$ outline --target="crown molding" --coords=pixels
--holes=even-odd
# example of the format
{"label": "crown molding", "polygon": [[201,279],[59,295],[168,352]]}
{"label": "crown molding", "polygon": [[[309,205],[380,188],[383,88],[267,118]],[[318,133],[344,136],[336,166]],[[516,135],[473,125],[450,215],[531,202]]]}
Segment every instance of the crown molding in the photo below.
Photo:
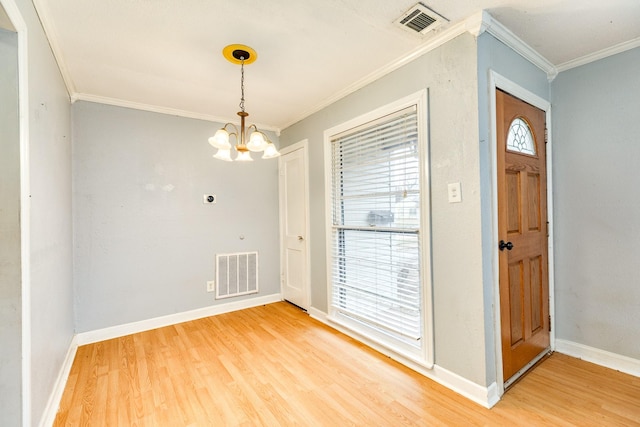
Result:
{"label": "crown molding", "polygon": [[509,30],[486,11],[482,10],[440,31],[433,37],[413,50],[383,67],[366,76],[321,102],[314,107],[305,111],[295,119],[284,124],[280,127],[284,129],[298,122],[356,91],[409,63],[464,33],[468,33],[477,38],[484,32],[488,32],[546,73],[549,81],[553,80],[558,72],[554,65]]}
{"label": "crown molding", "polygon": [[[71,102],[83,101],[104,104],[133,109],[170,115],[219,123],[237,123],[238,118],[228,118],[204,114],[190,111],[155,105],[140,103],[121,99],[89,94],[79,93],[75,93],[71,95]],[[270,131],[280,135],[280,128],[259,123],[255,123],[256,127],[261,130]]]}
{"label": "crown molding", "polygon": [[601,50],[563,63],[557,66],[558,72],[561,72],[603,59],[613,55],[627,51],[635,48],[640,47],[640,37],[633,39]]}
{"label": "crown molding", "polygon": [[558,69],[552,63],[530,46],[517,36],[510,30],[494,18],[487,12],[483,10],[475,15],[481,15],[481,19],[477,16],[470,17],[473,22],[479,21],[479,31],[476,37],[485,32],[489,33],[546,73],[549,81],[551,81],[558,75]]}
{"label": "crown molding", "polygon": [[33,0],[34,7],[35,9],[49,45],[52,51],[55,60],[57,64],[68,93],[71,99],[76,91],[74,83],[66,63],[60,47],[57,41],[59,40],[58,34],[54,24],[54,20],[49,18],[50,15],[47,0]]}
{"label": "crown molding", "polygon": [[[256,124],[259,128],[280,134],[281,129],[288,127],[313,114],[435,49],[464,33],[468,33],[477,38],[485,32],[489,33],[531,62],[546,73],[549,81],[553,80],[560,70],[566,70],[640,45],[640,38],[594,54],[568,62],[557,68],[550,62],[489,14],[486,10],[482,10],[437,32],[431,38],[408,53],[398,58],[334,94],[281,126],[272,126],[261,124]],[[47,0],[33,0],[45,33],[47,37],[72,103],[81,100],[177,116],[221,123],[234,122],[232,119],[188,111],[77,92],[74,83],[59,46],[56,28],[49,16]]]}
{"label": "crown molding", "polygon": [[281,128],[284,129],[323,109],[328,106],[387,75],[394,71],[442,45],[462,34],[469,31],[469,25],[473,26],[476,23],[468,24],[465,20],[456,23],[435,33],[434,36],[408,53],[396,59],[329,97],[313,107],[304,111],[296,118],[282,125]]}

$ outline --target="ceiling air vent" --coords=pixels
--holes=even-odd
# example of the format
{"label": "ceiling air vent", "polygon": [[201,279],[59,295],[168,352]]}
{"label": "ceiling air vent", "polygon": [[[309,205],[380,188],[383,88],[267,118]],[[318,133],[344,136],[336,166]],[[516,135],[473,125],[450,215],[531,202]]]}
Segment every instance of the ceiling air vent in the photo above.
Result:
{"label": "ceiling air vent", "polygon": [[421,3],[418,3],[407,11],[398,19],[394,23],[411,32],[424,34],[438,27],[449,20],[446,19]]}

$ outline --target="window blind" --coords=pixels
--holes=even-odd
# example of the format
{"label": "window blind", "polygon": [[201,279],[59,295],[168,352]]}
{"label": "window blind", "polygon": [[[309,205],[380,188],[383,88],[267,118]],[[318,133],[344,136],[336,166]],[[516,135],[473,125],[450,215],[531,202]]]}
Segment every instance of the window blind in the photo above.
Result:
{"label": "window blind", "polygon": [[335,311],[362,324],[400,339],[417,347],[421,336],[421,296],[419,255],[420,205],[420,167],[418,151],[418,123],[416,106],[411,106],[330,138],[331,149],[332,253],[332,286],[331,305]]}

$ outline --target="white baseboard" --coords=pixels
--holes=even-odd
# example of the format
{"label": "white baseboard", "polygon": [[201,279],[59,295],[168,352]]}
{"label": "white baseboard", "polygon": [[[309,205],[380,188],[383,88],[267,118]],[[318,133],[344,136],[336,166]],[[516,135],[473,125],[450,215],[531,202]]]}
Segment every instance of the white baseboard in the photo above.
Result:
{"label": "white baseboard", "polygon": [[431,372],[425,372],[424,375],[470,400],[486,408],[492,408],[500,399],[497,385],[495,382],[487,386],[482,386],[467,379],[436,364]]}
{"label": "white baseboard", "polygon": [[77,345],[83,345],[111,339],[149,330],[216,315],[272,303],[277,302],[282,300],[282,294],[275,294],[215,305],[193,310],[125,324],[77,334]]}
{"label": "white baseboard", "polygon": [[640,360],[599,349],[570,341],[559,339],[555,339],[555,351],[599,365],[635,376],[640,377]]}
{"label": "white baseboard", "polygon": [[53,425],[59,406],[70,372],[76,353],[78,346],[76,335],[72,339],[60,370],[55,382],[54,387],[51,393],[39,424],[40,427],[47,427]]}
{"label": "white baseboard", "polygon": [[310,307],[308,311],[309,316],[323,323],[328,323],[327,320],[327,314],[313,307]]}
{"label": "white baseboard", "polygon": [[479,385],[455,373],[435,364],[431,370],[382,346],[377,343],[351,331],[335,323],[328,320],[328,315],[320,310],[312,307],[307,311],[311,317],[344,334],[360,341],[389,357],[410,368],[432,380],[450,389],[472,401],[484,407],[489,408],[493,407],[500,399],[497,385],[495,382],[487,387]]}

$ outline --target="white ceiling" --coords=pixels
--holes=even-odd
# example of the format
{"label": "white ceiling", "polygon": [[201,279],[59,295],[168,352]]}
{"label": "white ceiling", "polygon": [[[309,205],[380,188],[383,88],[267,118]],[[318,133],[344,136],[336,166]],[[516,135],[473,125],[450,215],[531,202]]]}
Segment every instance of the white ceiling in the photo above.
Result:
{"label": "white ceiling", "polygon": [[[369,76],[415,51],[436,35],[432,32],[424,37],[394,26],[393,21],[415,4],[415,0],[58,0],[34,0],[72,97],[159,110],[220,121],[235,121],[240,95],[240,67],[226,61],[221,53],[224,46],[234,43],[248,44],[258,52],[257,62],[246,66],[246,109],[251,114],[249,121],[273,129],[284,128],[357,86]],[[451,21],[437,31],[444,32],[457,23],[484,9],[555,66],[632,40],[634,47],[640,39],[640,0],[430,0],[422,2]]]}

